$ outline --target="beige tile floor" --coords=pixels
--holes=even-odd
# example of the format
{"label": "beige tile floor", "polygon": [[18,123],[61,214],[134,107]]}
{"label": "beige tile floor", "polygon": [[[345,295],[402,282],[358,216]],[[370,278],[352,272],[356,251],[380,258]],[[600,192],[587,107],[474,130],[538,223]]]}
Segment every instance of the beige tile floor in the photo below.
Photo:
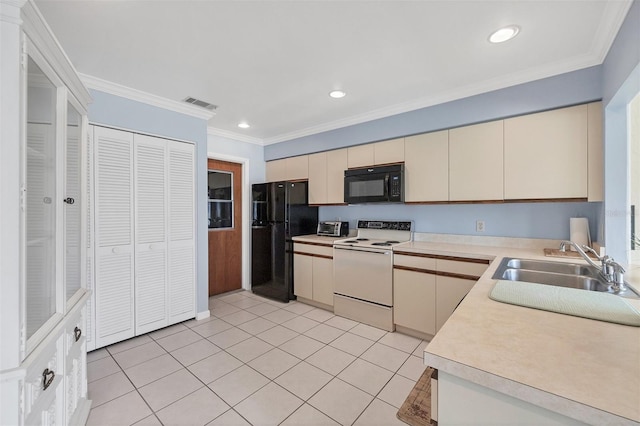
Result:
{"label": "beige tile floor", "polygon": [[212,317],[199,321],[191,320],[91,352],[88,356],[89,397],[93,402],[87,425],[386,425],[405,425],[396,418],[396,412],[424,370],[420,355],[427,342],[398,333],[389,333],[298,302],[280,303],[243,291],[209,299]]}

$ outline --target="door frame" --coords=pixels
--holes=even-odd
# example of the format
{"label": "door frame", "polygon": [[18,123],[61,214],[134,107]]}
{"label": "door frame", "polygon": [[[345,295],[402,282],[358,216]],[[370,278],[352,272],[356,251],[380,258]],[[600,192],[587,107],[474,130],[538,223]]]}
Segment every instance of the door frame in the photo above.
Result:
{"label": "door frame", "polygon": [[249,181],[249,168],[250,160],[246,158],[217,153],[208,151],[207,154],[207,159],[225,161],[240,164],[242,165],[242,177],[243,183],[241,188],[242,210],[241,214],[242,228],[242,251],[241,255],[242,263],[241,271],[242,277],[241,276],[242,289],[246,290],[250,290],[250,284],[249,280],[250,274],[250,242],[251,230],[250,226],[251,220],[250,216],[251,212],[250,206],[251,184]]}

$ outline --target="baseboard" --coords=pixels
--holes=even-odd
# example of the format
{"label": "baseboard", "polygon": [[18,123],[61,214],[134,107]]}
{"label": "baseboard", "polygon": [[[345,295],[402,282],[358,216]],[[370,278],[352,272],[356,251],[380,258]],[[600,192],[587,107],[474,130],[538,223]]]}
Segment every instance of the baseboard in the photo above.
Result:
{"label": "baseboard", "polygon": [[210,310],[205,310],[207,311],[199,312],[198,312],[196,316],[196,320],[202,320],[206,318],[210,317]]}

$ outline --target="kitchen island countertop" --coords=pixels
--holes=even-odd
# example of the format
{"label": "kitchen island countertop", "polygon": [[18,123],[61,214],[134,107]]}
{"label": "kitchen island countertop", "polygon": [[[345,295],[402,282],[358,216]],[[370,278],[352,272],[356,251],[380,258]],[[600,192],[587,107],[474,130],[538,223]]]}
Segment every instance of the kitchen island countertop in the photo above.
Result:
{"label": "kitchen island countertop", "polygon": [[[582,263],[582,260],[545,257],[541,249],[488,246],[414,241],[397,247],[397,251],[493,259],[489,267],[449,319],[424,350],[425,364],[483,386],[532,403],[575,419],[594,424],[633,424],[640,421],[640,327],[626,326],[501,303],[490,299],[489,295],[496,281],[491,278],[503,257],[518,257],[550,261]],[[640,289],[640,268],[632,268],[626,278],[636,289]],[[630,300],[634,306],[640,310],[640,300]]]}

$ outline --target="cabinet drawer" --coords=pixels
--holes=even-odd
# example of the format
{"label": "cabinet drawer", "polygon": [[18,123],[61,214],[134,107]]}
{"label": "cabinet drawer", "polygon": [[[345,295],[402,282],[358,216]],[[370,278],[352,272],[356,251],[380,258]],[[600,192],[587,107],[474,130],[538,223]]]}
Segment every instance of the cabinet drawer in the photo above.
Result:
{"label": "cabinet drawer", "polygon": [[[25,424],[56,424],[62,421],[62,406],[61,402],[64,371],[64,361],[63,357],[64,351],[64,335],[58,332],[56,336],[51,335],[41,343],[32,354],[33,358],[25,361],[28,366],[24,382],[24,414]],[[46,379],[50,384],[44,389],[45,380],[44,371],[48,371]]]}
{"label": "cabinet drawer", "polygon": [[299,243],[297,241],[294,245],[294,251],[300,254],[318,255],[328,257],[333,257],[333,246],[326,246],[322,245]]}
{"label": "cabinet drawer", "polygon": [[395,254],[394,257],[394,266],[401,266],[411,268],[419,269],[427,271],[436,271],[436,259],[427,257],[417,256],[403,255]]}
{"label": "cabinet drawer", "polygon": [[485,272],[488,267],[488,263],[481,263],[461,261],[451,260],[437,259],[437,268],[438,272],[446,272],[471,276],[475,277],[479,277]]}

